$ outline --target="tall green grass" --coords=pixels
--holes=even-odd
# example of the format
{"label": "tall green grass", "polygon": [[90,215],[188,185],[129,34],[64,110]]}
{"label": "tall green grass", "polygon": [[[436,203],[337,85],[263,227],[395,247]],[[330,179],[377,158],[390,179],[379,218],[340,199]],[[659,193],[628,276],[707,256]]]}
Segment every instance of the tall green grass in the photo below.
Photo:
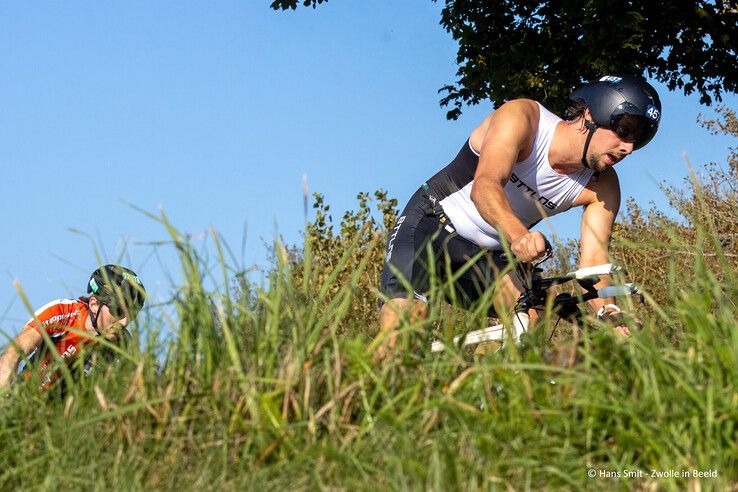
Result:
{"label": "tall green grass", "polygon": [[[688,487],[721,490],[738,487],[738,272],[709,222],[697,226],[693,241],[674,232],[670,248],[694,252],[694,273],[672,272],[654,280],[672,301],[658,304],[649,294],[644,330],[621,343],[604,329],[585,332],[579,349],[583,363],[571,369],[546,363],[551,347],[546,338],[556,318],[549,315],[529,346],[482,357],[452,350],[438,355],[428,352],[430,334],[446,337],[483,321],[481,313],[461,314],[434,300],[427,323],[403,323],[406,351],[394,359],[376,365],[367,349],[375,320],[356,315],[355,307],[368,302],[361,286],[373,265],[369,252],[382,247],[382,234],[358,235],[348,239],[328,269],[316,259],[319,245],[309,236],[298,262],[285,246],[275,245],[275,264],[262,288],[250,284],[230,261],[225,245],[215,240],[215,262],[208,265],[182,234],[161,217],[179,257],[183,280],[169,309],[150,309],[144,314],[122,361],[82,379],[64,392],[39,393],[32,384],[18,384],[0,403],[0,489],[200,489],[515,490],[684,489]],[[694,470],[718,470],[715,478],[650,478],[651,471]],[[644,478],[588,478],[588,469],[616,472],[643,470]],[[642,240],[635,248],[659,247]]]}

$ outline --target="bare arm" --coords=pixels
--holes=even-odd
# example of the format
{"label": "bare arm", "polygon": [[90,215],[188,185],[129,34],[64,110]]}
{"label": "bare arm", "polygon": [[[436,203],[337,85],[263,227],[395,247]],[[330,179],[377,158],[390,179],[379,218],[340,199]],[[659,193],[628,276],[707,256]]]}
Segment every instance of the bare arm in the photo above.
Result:
{"label": "bare arm", "polygon": [[[620,201],[620,189],[617,175],[612,168],[600,173],[598,180],[590,180],[587,186],[574,203],[576,205],[584,205],[581,228],[581,247],[580,268],[609,262],[609,246],[613,225],[619,209]],[[588,302],[596,311],[605,304],[613,303],[615,299],[594,299]],[[610,277],[604,277],[595,287],[600,288],[610,285]]]}
{"label": "bare arm", "polygon": [[[539,232],[531,233],[514,213],[504,192],[504,187],[509,179],[515,164],[530,154],[538,123],[539,109],[535,102],[528,100],[514,100],[503,105],[487,119],[485,128],[479,127],[475,132],[483,132],[479,162],[477,167],[471,192],[471,198],[482,218],[500,232],[508,241],[514,254],[522,261],[527,262],[541,256],[545,250],[543,235]],[[473,134],[472,139],[480,137]]]}
{"label": "bare arm", "polygon": [[42,343],[42,335],[33,328],[26,326],[0,357],[0,388],[6,388],[10,386],[16,374],[21,358],[21,354],[27,356],[35,350]]}

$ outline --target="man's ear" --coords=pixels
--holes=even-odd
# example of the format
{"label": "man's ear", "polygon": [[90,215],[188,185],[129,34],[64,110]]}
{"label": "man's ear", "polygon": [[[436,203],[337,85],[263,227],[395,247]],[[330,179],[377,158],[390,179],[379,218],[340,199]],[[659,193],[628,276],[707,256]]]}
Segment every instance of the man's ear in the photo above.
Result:
{"label": "man's ear", "polygon": [[88,302],[89,309],[94,313],[97,314],[101,305],[101,304],[95,295],[89,297]]}
{"label": "man's ear", "polygon": [[585,122],[593,122],[593,119],[590,112],[589,108],[585,108],[584,111],[581,116],[579,129],[581,132],[586,133],[588,132],[586,125],[585,127]]}

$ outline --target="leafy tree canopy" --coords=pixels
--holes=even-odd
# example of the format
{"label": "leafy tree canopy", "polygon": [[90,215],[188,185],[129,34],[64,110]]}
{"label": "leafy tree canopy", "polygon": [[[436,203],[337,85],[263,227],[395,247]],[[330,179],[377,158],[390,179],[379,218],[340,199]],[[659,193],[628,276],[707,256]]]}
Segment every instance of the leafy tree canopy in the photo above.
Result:
{"label": "leafy tree canopy", "polygon": [[[629,73],[646,75],[666,84],[670,90],[681,90],[686,94],[699,93],[701,103],[709,105],[714,99],[721,101],[721,92],[736,92],[738,88],[738,72],[735,68],[738,42],[738,7],[735,0],[663,0],[659,2],[627,0],[446,0],[440,24],[459,42],[457,81],[440,89],[445,94],[440,104],[453,108],[446,114],[449,119],[457,119],[464,105],[490,99],[497,107],[509,99],[526,96],[541,101],[553,110],[560,111],[566,106],[566,97],[573,87],[607,73]],[[313,7],[327,0],[277,0],[272,3],[274,9],[296,8],[299,2]]]}

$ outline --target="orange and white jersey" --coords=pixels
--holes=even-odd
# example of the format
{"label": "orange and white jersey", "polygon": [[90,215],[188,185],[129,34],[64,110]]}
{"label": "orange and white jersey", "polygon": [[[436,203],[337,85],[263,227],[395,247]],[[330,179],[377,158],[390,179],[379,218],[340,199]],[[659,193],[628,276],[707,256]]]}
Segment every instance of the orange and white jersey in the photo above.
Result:
{"label": "orange and white jersey", "polygon": [[[45,332],[50,338],[61,358],[69,365],[82,350],[84,345],[97,343],[85,328],[85,324],[89,316],[89,309],[87,304],[79,300],[65,299],[57,299],[38,309],[26,325],[41,333]],[[50,371],[48,366],[55,361],[55,356],[47,348],[46,343],[42,342],[33,358],[44,357],[40,362],[40,367],[42,374],[42,388],[47,389],[55,383],[61,375],[61,371]]]}

